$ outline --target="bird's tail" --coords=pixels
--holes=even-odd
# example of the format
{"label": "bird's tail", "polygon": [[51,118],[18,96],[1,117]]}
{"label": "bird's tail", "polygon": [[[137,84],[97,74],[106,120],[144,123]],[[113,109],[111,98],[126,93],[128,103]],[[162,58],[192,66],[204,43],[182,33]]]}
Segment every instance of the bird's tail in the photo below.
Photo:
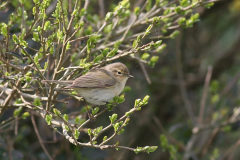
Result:
{"label": "bird's tail", "polygon": [[73,80],[68,80],[64,81],[58,80],[42,80],[42,82],[46,82],[59,84],[67,86],[67,85],[71,85],[73,82]]}

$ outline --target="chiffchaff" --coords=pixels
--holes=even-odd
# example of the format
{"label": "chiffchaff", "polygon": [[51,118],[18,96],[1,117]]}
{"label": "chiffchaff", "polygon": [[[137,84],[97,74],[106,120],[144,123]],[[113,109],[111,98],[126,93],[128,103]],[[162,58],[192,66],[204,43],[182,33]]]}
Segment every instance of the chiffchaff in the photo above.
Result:
{"label": "chiffchaff", "polygon": [[[73,89],[82,97],[88,102],[95,105],[103,105],[112,100],[115,96],[119,95],[124,88],[125,85],[128,78],[133,76],[129,74],[129,70],[128,69],[123,63],[117,62],[118,63],[113,63],[100,68],[91,70],[87,73],[85,75],[81,76],[73,81],[73,83],[70,81],[66,82],[69,84],[69,82],[73,84],[70,85],[65,87],[66,88]],[[55,81],[47,80],[44,82],[52,82],[56,83],[60,82],[61,84],[61,81]],[[63,83],[67,81],[63,81]]]}

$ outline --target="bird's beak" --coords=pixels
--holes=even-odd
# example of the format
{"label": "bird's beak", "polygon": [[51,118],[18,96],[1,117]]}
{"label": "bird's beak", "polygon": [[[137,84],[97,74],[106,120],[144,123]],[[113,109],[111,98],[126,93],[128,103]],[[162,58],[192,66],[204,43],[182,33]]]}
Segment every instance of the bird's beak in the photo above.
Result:
{"label": "bird's beak", "polygon": [[130,78],[134,78],[135,77],[129,74],[126,74],[126,76]]}

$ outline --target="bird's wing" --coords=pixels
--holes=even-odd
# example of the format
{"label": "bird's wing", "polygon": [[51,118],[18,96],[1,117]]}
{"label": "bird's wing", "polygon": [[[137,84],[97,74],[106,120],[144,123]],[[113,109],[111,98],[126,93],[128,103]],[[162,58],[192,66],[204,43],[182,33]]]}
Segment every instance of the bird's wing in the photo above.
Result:
{"label": "bird's wing", "polygon": [[102,88],[114,86],[117,82],[106,70],[102,69],[96,69],[92,71],[90,71],[86,74],[76,79],[75,80],[72,85],[65,87],[68,88]]}

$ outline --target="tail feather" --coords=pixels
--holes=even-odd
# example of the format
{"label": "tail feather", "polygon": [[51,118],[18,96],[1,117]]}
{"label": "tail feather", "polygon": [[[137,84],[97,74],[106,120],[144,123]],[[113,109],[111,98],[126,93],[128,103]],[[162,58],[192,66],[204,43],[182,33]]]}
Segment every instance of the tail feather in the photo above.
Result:
{"label": "tail feather", "polygon": [[64,81],[54,80],[42,80],[42,82],[47,82],[59,84],[66,85],[70,85],[74,82],[71,80]]}

